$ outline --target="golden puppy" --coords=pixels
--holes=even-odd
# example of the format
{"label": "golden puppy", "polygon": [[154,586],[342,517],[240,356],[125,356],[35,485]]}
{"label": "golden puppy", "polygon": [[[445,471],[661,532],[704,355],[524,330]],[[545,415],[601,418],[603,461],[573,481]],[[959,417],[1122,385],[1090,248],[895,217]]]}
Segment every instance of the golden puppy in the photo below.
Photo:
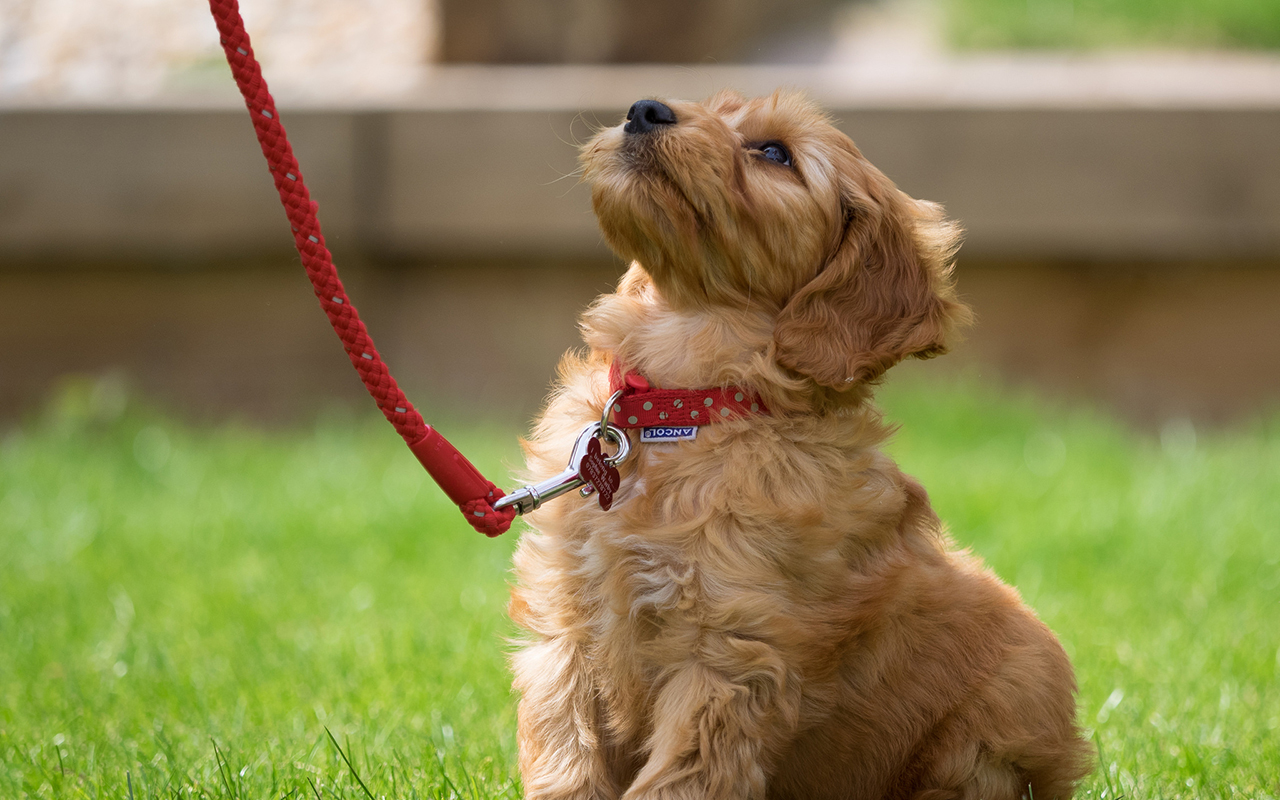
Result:
{"label": "golden puppy", "polygon": [[600,224],[613,250],[632,263],[616,291],[597,300],[581,323],[590,353],[565,357],[559,382],[527,448],[530,472],[542,478],[562,471],[579,431],[602,414],[615,361],[661,388],[742,387],[763,400],[761,413],[732,413],[680,443],[635,444],[610,511],[573,493],[536,511],[518,549],[511,615],[530,635],[513,660],[519,703],[520,764],[527,798],[796,798],[1066,799],[1087,769],[1087,749],[1075,725],[1074,674],[1052,632],[974,557],[954,549],[922,489],[879,449],[890,433],[868,395],[883,372],[904,357],[940,354],[968,310],[955,298],[950,271],[959,233],[938,207],[903,195],[813,104],[792,93],[750,100],[725,92],[702,104],[646,100],[634,105],[626,124],[601,131],[581,154]]}

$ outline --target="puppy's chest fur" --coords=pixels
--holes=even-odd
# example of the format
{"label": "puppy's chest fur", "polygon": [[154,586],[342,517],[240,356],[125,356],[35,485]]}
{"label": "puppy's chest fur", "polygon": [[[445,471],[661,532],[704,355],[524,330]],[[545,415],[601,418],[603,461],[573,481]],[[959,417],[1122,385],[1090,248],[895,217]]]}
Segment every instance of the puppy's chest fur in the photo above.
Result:
{"label": "puppy's chest fur", "polygon": [[[642,446],[623,471],[622,486],[609,512],[575,498],[544,509],[533,521],[540,534],[525,538],[515,560],[519,584],[513,596],[513,616],[540,637],[572,640],[588,657],[607,726],[621,741],[643,738],[648,727],[648,708],[667,674],[694,659],[749,664],[770,675],[769,684],[815,695],[860,631],[858,598],[876,595],[887,574],[875,552],[897,545],[897,529],[906,502],[895,465],[875,449],[884,434],[873,419],[781,420],[759,417],[704,427],[694,442]],[[563,395],[547,412],[542,430],[571,430],[591,417],[591,411]],[[535,468],[550,469],[564,447],[535,439],[530,455]]]}

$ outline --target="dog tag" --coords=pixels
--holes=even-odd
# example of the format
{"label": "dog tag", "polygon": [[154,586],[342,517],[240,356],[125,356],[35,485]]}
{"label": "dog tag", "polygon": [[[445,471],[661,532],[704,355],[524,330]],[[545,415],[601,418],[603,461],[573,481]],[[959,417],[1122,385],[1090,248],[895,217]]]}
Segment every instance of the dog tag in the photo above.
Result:
{"label": "dog tag", "polygon": [[593,436],[587,445],[586,452],[578,465],[578,475],[594,489],[602,509],[607,511],[611,505],[614,494],[620,485],[620,475],[618,470],[606,462],[602,452],[599,438]]}
{"label": "dog tag", "polygon": [[[538,483],[526,486],[499,499],[494,505],[495,511],[513,506],[521,515],[537,508],[545,501],[579,488],[584,498],[594,492],[598,492],[601,507],[608,511],[614,494],[620,485],[620,475],[616,467],[627,459],[631,451],[630,440],[624,431],[613,426],[593,422],[584,428],[579,435],[569,458],[568,466],[560,473]],[[611,459],[603,456],[600,440],[602,436],[618,447],[618,451]]]}

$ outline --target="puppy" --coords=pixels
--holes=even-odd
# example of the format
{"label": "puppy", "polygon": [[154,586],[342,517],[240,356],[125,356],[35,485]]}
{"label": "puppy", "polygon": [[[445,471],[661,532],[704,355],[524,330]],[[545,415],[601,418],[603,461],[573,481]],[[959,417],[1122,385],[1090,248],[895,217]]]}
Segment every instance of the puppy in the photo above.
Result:
{"label": "puppy", "polygon": [[969,312],[955,296],[950,268],[959,233],[937,207],[899,192],[816,107],[799,95],[781,92],[758,100],[722,92],[705,103],[640,101],[622,125],[601,131],[580,156],[604,237],[630,265],[615,293],[598,298],[581,321],[589,353],[564,357],[556,389],[526,448],[530,473],[542,478],[562,471],[580,430],[596,419],[619,384],[708,391],[708,398],[748,394],[757,408],[728,405],[690,441],[633,445],[610,510],[572,493],[536,511],[516,553],[511,615],[529,636],[512,659],[519,704],[520,766],[527,798],[794,798],[1065,799],[1088,769],[1087,749],[1075,724],[1074,673],[1052,632],[973,556],[954,548],[922,489],[879,449],[890,433],[868,396],[884,372],[902,358],[938,355]]}

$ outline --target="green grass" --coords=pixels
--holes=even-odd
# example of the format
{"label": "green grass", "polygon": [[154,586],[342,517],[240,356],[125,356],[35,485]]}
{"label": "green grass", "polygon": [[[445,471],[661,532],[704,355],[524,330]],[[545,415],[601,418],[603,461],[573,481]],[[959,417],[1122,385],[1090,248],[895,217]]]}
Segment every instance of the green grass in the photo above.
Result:
{"label": "green grass", "polygon": [[[345,798],[375,797],[519,797],[514,748],[514,705],[504,660],[510,628],[503,615],[511,536],[491,542],[466,529],[381,420],[328,417],[309,429],[265,433],[245,427],[198,428],[121,406],[99,387],[79,387],[25,426],[0,435],[0,797]],[[925,484],[958,540],[982,554],[1056,628],[1078,667],[1082,722],[1093,731],[1104,757],[1082,795],[1095,798],[1276,798],[1280,782],[1280,419],[1233,434],[1205,435],[1174,424],[1161,437],[1135,434],[1102,417],[956,384],[890,386],[884,404],[903,426],[892,451]],[[514,430],[447,425],[446,432],[488,472],[517,461]]]}
{"label": "green grass", "polygon": [[1280,0],[943,0],[948,37],[958,47],[974,49],[1007,48],[1047,48],[1088,49],[1111,47],[1219,48],[1280,49]]}

